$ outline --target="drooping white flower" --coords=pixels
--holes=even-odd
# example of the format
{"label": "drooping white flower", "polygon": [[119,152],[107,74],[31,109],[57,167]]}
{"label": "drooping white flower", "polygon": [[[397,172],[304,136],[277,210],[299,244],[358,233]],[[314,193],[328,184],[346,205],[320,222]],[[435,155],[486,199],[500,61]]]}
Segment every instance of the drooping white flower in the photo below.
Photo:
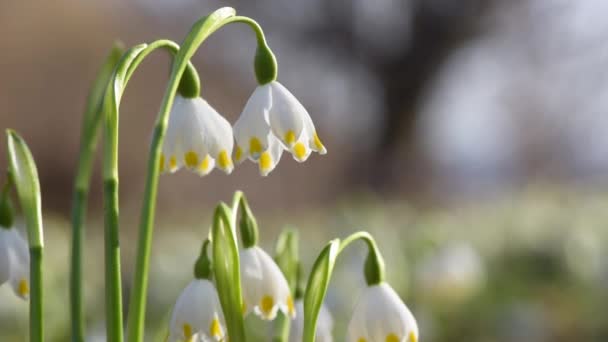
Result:
{"label": "drooping white flower", "polygon": [[170,115],[162,152],[160,163],[161,172],[174,172],[184,166],[202,176],[208,174],[215,166],[228,174],[232,172],[234,165],[231,157],[234,143],[231,124],[203,99],[199,97],[195,98],[185,98],[177,94]]}
{"label": "drooping white flower", "polygon": [[[318,136],[312,120],[304,107],[285,87],[276,81],[271,82],[257,87],[249,99],[240,117],[234,125],[234,133],[237,143],[235,155],[235,160],[239,162],[247,158],[259,163],[261,175],[267,175],[276,165],[283,149],[288,150],[298,162],[304,162],[313,150],[324,155],[327,151]],[[273,145],[275,138],[280,144]]]}
{"label": "drooping white flower", "polygon": [[294,304],[288,284],[283,274],[277,265],[271,257],[259,247],[255,246],[240,250],[240,270],[244,304],[243,311],[246,314],[252,311],[261,318],[267,320],[274,320],[279,309],[285,314],[293,318],[296,314]]}
{"label": "drooping white flower", "polygon": [[30,290],[30,280],[29,269],[30,259],[27,242],[22,238],[16,229],[12,228],[8,229],[0,226],[0,286],[8,281],[16,295],[23,299],[28,299]]}
{"label": "drooping white flower", "polygon": [[354,314],[348,326],[347,339],[348,342],[417,342],[419,335],[418,328],[415,318],[394,290],[386,283],[380,283],[380,284],[369,286],[365,289],[355,308]]}
{"label": "drooping white flower", "polygon": [[225,335],[224,328],[224,320],[217,292],[212,282],[205,279],[195,279],[183,290],[176,302],[172,315],[170,325],[170,342],[183,341],[219,341],[223,339]]}
{"label": "drooping white flower", "polygon": [[[333,328],[333,319],[327,307],[323,304],[321,307],[317,321],[315,337],[315,342],[333,342],[332,332]],[[291,325],[289,339],[290,342],[302,342],[304,323],[304,306],[302,300],[296,300],[295,304],[296,310],[296,317]]]}

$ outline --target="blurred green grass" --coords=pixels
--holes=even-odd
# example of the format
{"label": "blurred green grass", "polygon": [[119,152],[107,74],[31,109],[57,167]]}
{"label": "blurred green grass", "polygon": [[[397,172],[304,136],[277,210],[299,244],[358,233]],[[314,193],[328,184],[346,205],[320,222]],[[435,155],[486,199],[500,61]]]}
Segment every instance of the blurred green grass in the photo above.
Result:
{"label": "blurred green grass", "polygon": [[[608,316],[605,311],[608,300],[608,216],[606,195],[571,191],[533,190],[501,198],[435,208],[414,207],[403,201],[384,201],[369,195],[352,196],[331,207],[301,210],[292,213],[266,212],[258,216],[263,247],[270,251],[280,230],[287,225],[300,229],[301,257],[307,271],[322,247],[330,238],[343,237],[357,230],[368,230],[376,237],[386,260],[388,279],[417,317],[421,330],[421,341],[608,341]],[[162,340],[171,308],[176,297],[191,278],[192,266],[202,240],[208,234],[211,207],[206,213],[189,212],[160,215],[154,242],[148,308],[148,340]],[[67,292],[69,240],[67,219],[47,215],[45,225],[46,242],[45,269],[47,336],[49,341],[69,341],[68,298]],[[366,250],[361,245],[345,252],[336,268],[326,302],[335,319],[334,340],[342,341],[356,299],[364,283],[361,269]],[[103,337],[103,270],[101,221],[88,226],[86,256],[86,299],[89,330]],[[0,287],[0,341],[25,341],[27,332],[27,304],[14,297],[7,286]],[[128,219],[123,224],[122,244],[125,297],[127,303],[132,269],[135,223]],[[267,341],[271,325],[249,317],[247,323],[255,341]]]}

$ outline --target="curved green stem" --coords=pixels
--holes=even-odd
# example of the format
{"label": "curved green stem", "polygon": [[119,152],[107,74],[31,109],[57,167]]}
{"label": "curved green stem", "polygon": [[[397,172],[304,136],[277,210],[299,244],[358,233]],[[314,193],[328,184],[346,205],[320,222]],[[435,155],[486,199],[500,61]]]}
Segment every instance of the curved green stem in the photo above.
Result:
{"label": "curved green stem", "polygon": [[42,342],[44,338],[43,299],[43,235],[39,178],[34,160],[26,143],[17,133],[11,130],[7,130],[9,168],[25,219],[27,227],[30,258],[30,342]]}
{"label": "curved green stem", "polygon": [[385,277],[384,262],[373,237],[367,232],[362,231],[352,234],[341,242],[338,239],[330,241],[328,245],[324,248],[316,260],[309,277],[304,296],[304,329],[303,342],[315,342],[316,325],[319,313],[325,297],[337,258],[343,250],[355,241],[362,240],[367,244],[368,250],[368,254],[365,264],[364,271],[367,282],[369,286],[383,282]]}
{"label": "curved green stem", "polygon": [[102,101],[105,89],[116,64],[123,52],[123,47],[116,42],[97,76],[89,95],[83,120],[79,155],[72,201],[71,221],[72,229],[70,280],[70,316],[73,342],[85,342],[85,331],[82,274],[82,249],[84,238],[84,226],[92,171],[100,124],[103,113],[102,108]]}
{"label": "curved green stem", "polygon": [[[104,197],[105,259],[106,308],[107,340],[119,342],[123,340],[122,305],[119,234],[119,211],[118,198],[119,192],[118,159],[119,108],[122,95],[133,73],[141,63],[145,57],[155,50],[160,48],[165,49],[174,54],[179,50],[177,44],[168,40],[158,40],[148,45],[144,44],[136,46],[128,50],[123,56],[116,67],[111,79],[107,87],[104,99],[105,126],[104,135]],[[183,79],[194,84],[183,88],[193,92],[199,92],[198,75]],[[191,72],[196,73],[190,64]]]}
{"label": "curved green stem", "polygon": [[[148,285],[149,262],[158,187],[160,154],[170,112],[180,80],[191,58],[206,38],[223,26],[232,22],[244,22],[253,27],[258,39],[258,46],[262,41],[266,47],[262,31],[257,24],[253,25],[251,19],[243,17],[235,17],[235,10],[227,7],[219,9],[196,22],[182,44],[174,59],[168,85],[167,85],[157,119],[149,154],[143,204],[141,212],[135,271],[132,294],[129,309],[127,339],[131,342],[137,342],[142,341],[144,332],[145,302]],[[276,63],[274,63],[276,76]],[[234,341],[241,341],[235,338]],[[273,63],[264,63],[269,65]]]}

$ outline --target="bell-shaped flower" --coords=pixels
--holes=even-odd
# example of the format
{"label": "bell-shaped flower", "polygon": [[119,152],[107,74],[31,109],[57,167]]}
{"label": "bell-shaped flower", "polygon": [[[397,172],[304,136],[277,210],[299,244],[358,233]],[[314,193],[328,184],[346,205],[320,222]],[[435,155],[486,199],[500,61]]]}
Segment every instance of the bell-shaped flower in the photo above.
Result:
{"label": "bell-shaped flower", "polygon": [[[315,342],[332,342],[333,340],[332,334],[333,326],[333,319],[331,314],[324,304],[321,307],[317,321],[315,336]],[[295,304],[296,310],[296,317],[291,325],[289,339],[290,342],[302,342],[304,323],[304,306],[302,300],[296,300]]]}
{"label": "bell-shaped flower", "polygon": [[[323,155],[327,152],[316,132],[312,119],[300,102],[282,85],[275,81],[258,86],[249,99],[240,117],[234,125],[234,132],[237,144],[235,159],[239,162],[247,158],[259,163],[261,175],[267,175],[278,163],[277,153],[281,153],[283,148],[288,150],[298,162],[304,162],[313,150]],[[277,139],[280,145],[273,149],[273,138]]]}
{"label": "bell-shaped flower", "polygon": [[16,295],[23,299],[28,299],[30,290],[30,280],[29,269],[30,259],[27,242],[21,236],[16,229],[0,227],[0,286],[8,281]]}
{"label": "bell-shaped flower", "polygon": [[368,286],[364,291],[355,308],[354,313],[348,327],[347,338],[347,342],[417,342],[419,336],[418,327],[415,318],[394,290],[385,282],[376,285]]}
{"label": "bell-shaped flower", "polygon": [[260,248],[256,246],[244,249],[240,251],[240,269],[243,297],[243,311],[246,314],[252,311],[264,320],[274,320],[279,309],[285,314],[292,318],[296,315],[294,304],[288,284],[282,272],[272,258]]}
{"label": "bell-shaped flower", "polygon": [[231,124],[203,99],[199,97],[195,98],[185,98],[177,94],[171,112],[161,155],[160,166],[161,172],[175,172],[183,166],[192,171],[202,176],[208,174],[215,166],[228,174],[232,172],[234,165],[231,158],[234,143]]}
{"label": "bell-shaped flower", "polygon": [[221,341],[225,338],[224,321],[217,292],[212,282],[206,279],[195,279],[182,291],[174,307],[170,323],[170,342],[183,341],[193,342],[196,341]]}

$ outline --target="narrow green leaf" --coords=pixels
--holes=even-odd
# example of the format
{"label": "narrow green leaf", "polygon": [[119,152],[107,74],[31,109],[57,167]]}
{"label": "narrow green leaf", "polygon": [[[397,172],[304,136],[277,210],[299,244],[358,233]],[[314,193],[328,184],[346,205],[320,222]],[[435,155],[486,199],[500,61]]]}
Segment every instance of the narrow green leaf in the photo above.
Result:
{"label": "narrow green leaf", "polygon": [[308,280],[304,296],[304,331],[303,342],[314,342],[317,321],[322,304],[327,291],[333,270],[340,248],[340,239],[334,239],[327,244],[318,257],[315,262]]}
{"label": "narrow green leaf", "polygon": [[33,157],[26,143],[17,133],[12,130],[7,130],[8,144],[8,154],[11,174],[13,178],[22,210],[23,210],[28,228],[28,236],[30,247],[43,247],[43,241],[40,187],[37,170]]}
{"label": "narrow green leaf", "polygon": [[239,253],[236,242],[236,238],[231,227],[230,210],[226,205],[222,203],[215,210],[212,232],[213,256],[213,269],[219,297],[226,322],[229,339],[233,341],[245,342],[246,340],[242,310],[243,302],[241,288]]}

